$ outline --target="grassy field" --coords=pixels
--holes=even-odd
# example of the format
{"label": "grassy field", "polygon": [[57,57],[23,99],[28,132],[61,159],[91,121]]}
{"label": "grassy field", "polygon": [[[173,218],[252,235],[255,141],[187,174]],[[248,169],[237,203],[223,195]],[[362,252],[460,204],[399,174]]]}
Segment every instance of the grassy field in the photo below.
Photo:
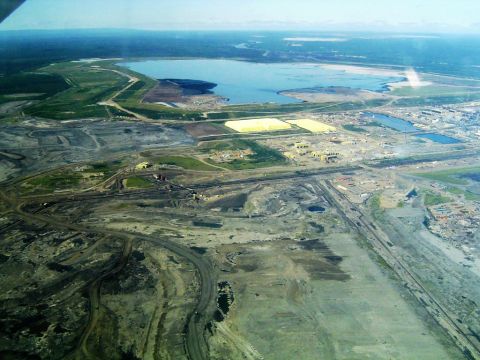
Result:
{"label": "grassy field", "polygon": [[[472,201],[480,201],[480,195],[472,192],[463,188],[464,186],[469,184],[469,182],[463,178],[467,175],[476,174],[480,173],[480,167],[472,167],[468,168],[458,168],[425,173],[417,173],[413,175],[422,177],[430,180],[437,181],[451,185],[446,188],[447,192],[453,195],[462,196],[467,200]],[[433,202],[441,200],[440,198],[430,197],[428,200]],[[425,198],[425,204],[427,205],[427,196]],[[434,203],[430,205],[435,205]]]}
{"label": "grassy field", "polygon": [[119,161],[95,163],[83,166],[79,169],[75,170],[71,169],[60,170],[37,177],[32,178],[23,183],[21,191],[25,194],[42,193],[50,193],[55,191],[71,189],[78,189],[93,186],[107,179],[120,169],[123,164]]}
{"label": "grassy field", "polygon": [[66,188],[78,185],[81,178],[79,175],[71,173],[71,174],[68,173],[66,174],[50,175],[43,177],[33,179],[30,183],[35,186],[39,186],[43,188],[51,190],[60,189]]}
{"label": "grassy field", "polygon": [[457,187],[451,186],[447,188],[446,191],[454,195],[464,196],[465,199],[471,201],[480,201],[480,195],[478,194],[473,193],[470,191],[461,189]]}
{"label": "grassy field", "polygon": [[81,175],[74,172],[69,171],[65,171],[60,173],[50,174],[43,176],[31,179],[26,183],[24,188],[27,193],[35,192],[42,193],[47,193],[52,192],[58,190],[63,190],[73,188],[79,186],[82,179]]}
{"label": "grassy field", "polygon": [[424,173],[418,173],[414,175],[432,180],[433,180],[450,184],[459,185],[467,185],[468,181],[460,177],[467,174],[474,174],[480,172],[480,167],[473,167],[471,168],[463,168],[451,169],[439,171]]}
{"label": "grassy field", "polygon": [[205,153],[224,151],[252,150],[253,154],[241,159],[237,158],[229,162],[225,162],[219,163],[209,160],[213,164],[232,170],[239,170],[261,168],[285,164],[286,160],[281,153],[276,150],[266,147],[252,140],[242,140],[237,139],[226,142],[218,141],[206,143],[201,146],[200,150]]}
{"label": "grassy field", "polygon": [[67,89],[70,87],[62,77],[56,74],[36,73],[23,73],[0,78],[0,94],[5,100],[44,99]]}
{"label": "grassy field", "polygon": [[397,96],[414,97],[424,97],[447,96],[464,96],[473,93],[479,93],[480,89],[475,87],[449,86],[434,85],[432,86],[427,86],[414,88],[410,87],[404,87],[396,89],[389,93],[389,94]]}
{"label": "grassy field", "polygon": [[39,70],[41,73],[15,75],[0,79],[0,103],[10,100],[4,95],[13,93],[32,94],[27,97],[17,98],[21,100],[30,99],[44,100],[25,109],[26,114],[40,117],[61,120],[88,117],[114,117],[118,116],[131,117],[131,115],[112,108],[97,104],[109,99],[122,89],[128,85],[128,78],[116,72],[122,72],[136,77],[140,80],[113,99],[126,109],[153,119],[199,120],[204,118],[202,113],[171,108],[164,106],[152,104],[142,104],[144,94],[155,85],[156,81],[117,65],[112,61],[102,61],[97,63],[75,62],[67,62],[52,64]]}
{"label": "grassy field", "polygon": [[460,95],[427,96],[419,97],[407,97],[396,100],[393,104],[400,107],[404,107],[419,106],[428,105],[432,106],[436,105],[453,104],[472,101],[476,101],[480,99],[480,92],[476,92],[474,93],[467,93]]}
{"label": "grassy field", "polygon": [[426,192],[424,199],[424,204],[427,206],[433,206],[442,204],[450,202],[452,200],[448,197],[447,197],[430,192]]}
{"label": "grassy field", "polygon": [[180,167],[188,170],[207,171],[217,171],[218,169],[214,167],[200,161],[192,157],[182,156],[164,156],[154,159],[154,163],[161,165],[171,165]]}
{"label": "grassy field", "polygon": [[342,126],[345,130],[355,132],[362,133],[367,132],[366,130],[362,128],[352,124],[344,124],[346,125],[342,125]]}
{"label": "grassy field", "polygon": [[127,179],[126,178],[125,186],[128,188],[132,188],[143,189],[152,187],[153,185],[152,183],[148,181],[143,178],[139,177],[131,177]]}
{"label": "grassy field", "polygon": [[343,111],[361,109],[385,105],[386,101],[387,100],[379,99],[364,102],[348,103],[324,103],[320,104],[316,103],[277,104],[263,104],[241,105],[231,105],[223,107],[221,111],[211,112],[207,114],[208,119],[217,120],[223,120],[236,119],[248,117],[275,116],[278,116],[301,111],[327,112],[332,111]]}
{"label": "grassy field", "polygon": [[101,172],[105,175],[104,176],[108,177],[112,175],[118,170],[119,170],[122,165],[122,161],[116,160],[118,161],[106,162],[101,162],[92,164],[87,168],[83,171],[86,173],[97,173]]}
{"label": "grassy field", "polygon": [[94,67],[90,64],[86,63],[69,62],[63,63],[53,64],[42,69],[43,72],[47,72],[56,76],[60,76],[64,78],[71,87],[67,90],[62,92],[26,109],[27,113],[34,116],[55,119],[70,119],[82,117],[106,117],[109,115],[104,106],[96,104],[107,99],[125,86],[128,82],[127,78],[111,71]]}

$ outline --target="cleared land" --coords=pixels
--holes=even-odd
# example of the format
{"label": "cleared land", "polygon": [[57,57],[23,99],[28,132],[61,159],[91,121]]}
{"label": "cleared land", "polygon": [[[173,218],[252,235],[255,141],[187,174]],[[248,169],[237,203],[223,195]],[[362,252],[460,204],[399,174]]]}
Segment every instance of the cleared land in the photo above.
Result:
{"label": "cleared land", "polygon": [[185,130],[192,136],[196,138],[206,137],[208,136],[225,134],[225,129],[221,129],[220,127],[207,123],[202,123],[200,124],[188,124],[185,126]]}
{"label": "cleared land", "polygon": [[325,124],[321,122],[310,119],[299,119],[297,120],[289,120],[288,123],[292,124],[299,127],[307,130],[313,133],[325,133],[332,132],[336,131],[336,128],[332,126]]}
{"label": "cleared land", "polygon": [[258,118],[260,119],[255,119],[232,121],[226,121],[225,126],[234,130],[241,133],[248,133],[263,132],[276,131],[287,130],[291,129],[291,125],[280,120],[275,118]]}

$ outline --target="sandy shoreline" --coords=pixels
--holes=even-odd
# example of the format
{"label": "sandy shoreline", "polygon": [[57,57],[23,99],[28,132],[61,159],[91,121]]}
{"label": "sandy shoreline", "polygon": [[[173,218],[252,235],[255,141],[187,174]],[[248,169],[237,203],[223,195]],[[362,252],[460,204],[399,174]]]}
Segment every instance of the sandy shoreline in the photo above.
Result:
{"label": "sandy shoreline", "polygon": [[401,88],[408,87],[417,88],[432,85],[432,82],[428,81],[422,81],[419,74],[413,69],[408,69],[404,71],[390,69],[371,67],[367,67],[351,65],[333,64],[319,64],[324,68],[339,71],[343,71],[354,74],[376,76],[381,76],[398,77],[403,79],[402,81],[387,83],[386,85],[390,91]]}
{"label": "sandy shoreline", "polygon": [[327,69],[339,71],[343,71],[354,74],[365,75],[381,76],[398,77],[405,78],[405,73],[404,71],[382,68],[370,67],[358,66],[354,65],[332,64],[318,64],[320,66]]}

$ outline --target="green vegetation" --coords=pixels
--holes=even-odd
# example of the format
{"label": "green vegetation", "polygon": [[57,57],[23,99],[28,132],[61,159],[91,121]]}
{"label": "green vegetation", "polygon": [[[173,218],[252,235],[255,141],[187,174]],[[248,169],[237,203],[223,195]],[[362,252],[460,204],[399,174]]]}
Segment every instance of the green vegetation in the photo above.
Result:
{"label": "green vegetation", "polygon": [[480,201],[480,195],[467,190],[463,190],[459,188],[455,187],[449,187],[445,190],[448,192],[452,194],[460,196],[464,196],[465,199],[471,201]]}
{"label": "green vegetation", "polygon": [[447,187],[446,190],[448,192],[455,195],[463,195],[464,193],[464,191],[463,190],[456,187]]}
{"label": "green vegetation", "polygon": [[393,90],[390,94],[395,96],[416,97],[426,97],[451,96],[467,96],[473,93],[479,93],[480,89],[479,88],[463,86],[457,86],[433,85],[435,86],[415,87],[417,88],[409,87],[404,87]]}
{"label": "green vegetation", "polygon": [[362,128],[352,124],[345,124],[347,125],[342,125],[343,128],[348,131],[363,133],[363,132],[367,132],[366,130]]}
{"label": "green vegetation", "polygon": [[[125,109],[154,120],[188,120],[195,121],[205,119],[203,113],[198,111],[193,111],[169,107],[163,105],[143,103],[143,99],[147,92],[157,84],[157,81],[141,74],[132,71],[123,67],[115,65],[114,63],[104,62],[101,66],[134,76],[140,80],[113,98],[115,102],[116,102]],[[131,116],[121,114],[119,116]]]}
{"label": "green vegetation", "polygon": [[469,182],[461,178],[461,175],[478,173],[480,171],[480,167],[474,167],[470,168],[463,168],[451,169],[433,172],[425,173],[418,173],[414,175],[433,180],[438,181],[450,184],[459,185],[467,185]]}
{"label": "green vegetation", "polygon": [[151,104],[147,104],[133,103],[131,99],[127,102],[117,102],[125,109],[144,116],[154,120],[185,120],[196,121],[204,119],[204,115],[200,112],[184,110],[169,107],[160,105]]}
{"label": "green vegetation", "polygon": [[383,207],[382,209],[381,203],[380,194],[376,194],[369,200],[369,204],[371,213],[375,219],[380,220],[382,220],[385,214],[385,211]]}
{"label": "green vegetation", "polygon": [[371,121],[364,125],[366,126],[373,127],[384,127],[384,125],[376,121]]}
{"label": "green vegetation", "polygon": [[445,86],[471,87],[475,87],[480,90],[480,80],[469,78],[446,76],[436,74],[436,75],[424,73],[423,72],[422,77],[422,81],[428,81]]}
{"label": "green vegetation", "polygon": [[[152,119],[166,120],[200,121],[206,119],[232,119],[261,116],[276,116],[299,111],[343,111],[364,109],[384,105],[387,100],[377,99],[364,102],[344,103],[323,103],[263,104],[226,106],[219,112],[213,112],[205,114],[201,111],[186,110],[157,104],[147,104],[142,101],[146,93],[157,84],[155,80],[115,64],[115,61],[99,61],[94,63],[80,62],[68,62],[53,64],[40,69],[35,73],[21,73],[0,79],[0,103],[11,101],[11,95],[15,96],[14,100],[41,100],[40,102],[25,109],[25,113],[35,116],[62,120],[86,117],[132,117],[131,115],[120,110],[97,104],[107,100],[112,99],[125,109]],[[432,86],[417,89],[405,88],[393,90],[410,97],[396,100],[398,106],[409,106],[427,104],[439,104],[480,99],[480,89],[474,87]],[[136,77],[140,80],[121,92],[128,84],[129,79],[121,73]],[[352,125],[344,125],[347,131],[364,132],[362,128]],[[367,126],[380,126],[375,121]]]}
{"label": "green vegetation", "polygon": [[37,99],[37,100],[44,99],[69,88],[69,86],[62,77],[56,74],[34,73],[22,73],[5,77],[0,77],[0,94],[5,101],[14,100]]}
{"label": "green vegetation", "polygon": [[102,173],[106,175],[104,176],[110,176],[114,174],[122,165],[122,161],[116,160],[118,161],[108,162],[110,163],[104,162],[91,164],[90,167],[84,170],[85,173]]}
{"label": "green vegetation", "polygon": [[123,164],[119,159],[115,161],[96,163],[87,166],[83,166],[77,170],[69,169],[57,171],[27,180],[22,186],[22,192],[27,194],[34,193],[47,193],[59,190],[63,190],[76,188],[89,187],[93,186],[109,178],[117,171],[121,168]]}
{"label": "green vegetation", "polygon": [[69,89],[47,99],[26,109],[25,112],[31,115],[41,117],[55,119],[70,119],[82,117],[106,117],[109,115],[104,106],[98,105],[98,103],[107,99],[127,85],[129,79],[108,69],[103,69],[88,63],[69,62],[65,63],[53,64],[42,69],[43,72],[47,72],[54,75],[63,77],[71,87]]}
{"label": "green vegetation", "polygon": [[129,118],[134,119],[134,116],[131,114],[120,110],[114,107],[107,107],[106,109],[107,111],[110,115],[110,117],[125,117]]}
{"label": "green vegetation", "polygon": [[[418,173],[414,175],[432,180],[441,182],[452,185],[458,185],[456,186],[447,186],[446,191],[453,195],[462,196],[467,200],[472,201],[480,201],[480,195],[472,192],[468,190],[462,189],[462,186],[468,185],[468,181],[463,178],[467,175],[477,175],[480,171],[480,167],[472,167],[468,168],[461,168],[451,169],[427,173]],[[434,199],[430,200],[434,202]]]}
{"label": "green vegetation", "polygon": [[285,164],[286,160],[281,153],[276,150],[269,148],[251,140],[244,140],[234,139],[236,140],[224,141],[216,141],[203,144],[200,148],[201,151],[206,153],[219,152],[225,152],[229,151],[233,152],[238,151],[251,150],[253,153],[242,158],[235,158],[229,162],[222,163],[218,163],[213,160],[209,160],[210,163],[224,167],[228,169],[235,170],[253,169],[257,168],[268,167]]}
{"label": "green vegetation", "polygon": [[427,105],[433,106],[437,105],[452,104],[472,101],[476,101],[480,99],[480,92],[473,93],[466,93],[462,95],[431,96],[423,97],[409,97],[396,100],[393,104],[400,107],[422,106]]}
{"label": "green vegetation", "polygon": [[465,191],[464,194],[466,200],[473,201],[480,201],[480,194],[473,193],[469,191]]}
{"label": "green vegetation", "polygon": [[219,170],[197,159],[192,157],[182,156],[164,156],[157,158],[153,161],[157,164],[164,165],[171,165],[180,167],[188,170],[207,171],[214,171]]}
{"label": "green vegetation", "polygon": [[318,112],[339,111],[343,111],[368,108],[384,105],[387,101],[380,99],[363,102],[349,103],[324,103],[320,104],[316,103],[305,103],[283,104],[265,104],[243,105],[237,105],[225,106],[222,110],[222,112],[213,112],[208,114],[208,119],[222,119],[226,120],[246,117],[269,116],[276,116],[301,111],[314,111]]}
{"label": "green vegetation", "polygon": [[[226,106],[223,110],[223,114],[231,114],[226,118],[238,116],[240,114],[247,116],[267,116],[272,115],[299,111],[304,110],[319,110],[323,108],[328,108],[328,107],[336,104],[332,103],[321,104],[305,103],[280,104],[270,103],[266,104],[237,105]],[[218,112],[215,116],[215,118],[219,119]]]}
{"label": "green vegetation", "polygon": [[81,175],[71,172],[63,172],[56,174],[51,174],[39,177],[34,178],[28,181],[27,184],[30,187],[35,187],[37,191],[42,191],[51,192],[57,190],[62,190],[78,186],[82,177]]}
{"label": "green vegetation", "polygon": [[127,179],[125,184],[127,188],[136,188],[143,189],[152,187],[153,185],[152,183],[148,181],[143,178],[139,177],[131,177]]}
{"label": "green vegetation", "polygon": [[424,198],[424,202],[425,206],[433,206],[442,204],[450,202],[452,200],[448,197],[447,197],[437,194],[431,192],[427,192]]}
{"label": "green vegetation", "polygon": [[[477,150],[467,150],[463,147],[459,147],[454,150],[464,150],[446,153],[422,154],[402,158],[386,159],[376,160],[372,161],[368,161],[367,164],[375,168],[383,168],[391,166],[398,166],[426,162],[441,161],[457,159],[462,159],[473,155],[477,155]],[[422,176],[422,173],[413,174],[417,176]]]}

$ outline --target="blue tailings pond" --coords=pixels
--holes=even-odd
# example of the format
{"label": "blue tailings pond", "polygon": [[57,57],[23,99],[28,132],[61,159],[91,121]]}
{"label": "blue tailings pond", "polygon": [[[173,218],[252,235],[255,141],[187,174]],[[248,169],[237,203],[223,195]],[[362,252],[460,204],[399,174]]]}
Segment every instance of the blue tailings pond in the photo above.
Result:
{"label": "blue tailings pond", "polygon": [[326,209],[323,207],[315,205],[308,207],[308,211],[313,212],[317,212],[321,213],[325,212]]}
{"label": "blue tailings pond", "polygon": [[373,91],[387,91],[387,84],[402,81],[404,78],[398,77],[362,74],[331,69],[320,64],[290,63],[259,63],[229,60],[207,59],[195,59],[193,60],[152,60],[123,63],[119,64],[132,70],[158,80],[171,79],[198,80],[216,84],[211,90],[217,95],[229,99],[229,104],[277,103],[282,104],[302,102],[300,100],[281,95],[279,92],[288,90],[336,87],[342,87],[352,89],[361,89]]}
{"label": "blue tailings pond", "polygon": [[[364,112],[363,118],[372,122],[376,122],[386,127],[399,131],[406,133],[413,133],[423,131],[417,128],[410,122],[403,119],[383,114],[374,113],[368,112]],[[434,133],[422,133],[420,134],[415,134],[416,137],[428,139],[434,142],[442,144],[454,144],[462,142],[457,139],[443,135]]]}
{"label": "blue tailings pond", "polygon": [[438,143],[443,144],[456,144],[461,142],[461,141],[455,138],[433,133],[427,133],[423,134],[417,134],[416,136],[420,138],[425,138]]}

